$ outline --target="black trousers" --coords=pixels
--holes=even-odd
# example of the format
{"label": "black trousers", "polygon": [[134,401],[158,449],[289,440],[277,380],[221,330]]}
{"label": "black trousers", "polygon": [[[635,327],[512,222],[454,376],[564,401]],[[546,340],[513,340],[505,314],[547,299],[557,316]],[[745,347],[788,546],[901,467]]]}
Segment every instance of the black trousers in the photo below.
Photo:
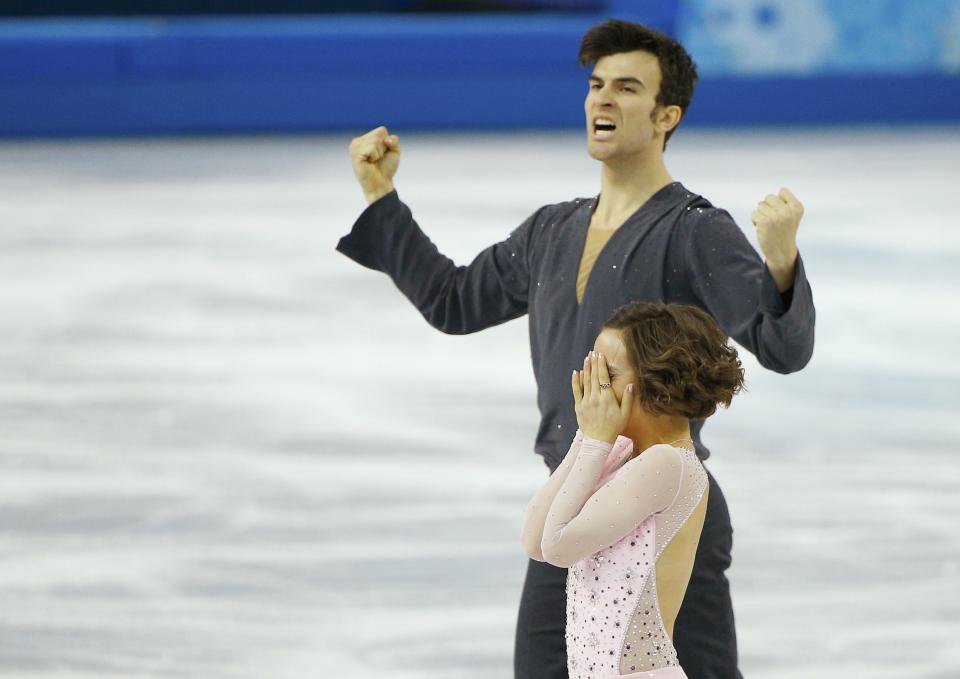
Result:
{"label": "black trousers", "polygon": [[[689,584],[675,624],[673,640],[680,664],[690,679],[743,679],[737,667],[737,647],[733,612],[728,581],[724,573],[731,563],[732,528],[725,498],[715,480],[708,472],[710,486],[706,516]],[[568,679],[565,640],[566,608],[566,569],[530,559],[519,608],[514,657],[515,679]]]}

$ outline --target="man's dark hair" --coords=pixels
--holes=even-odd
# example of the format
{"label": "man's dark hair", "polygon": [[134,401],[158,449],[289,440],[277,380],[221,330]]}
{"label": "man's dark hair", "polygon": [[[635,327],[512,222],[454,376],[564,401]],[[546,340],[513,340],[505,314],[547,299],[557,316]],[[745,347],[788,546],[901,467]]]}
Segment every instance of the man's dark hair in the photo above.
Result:
{"label": "man's dark hair", "polygon": [[[595,65],[598,60],[609,55],[640,50],[657,56],[662,76],[660,87],[655,102],[661,106],[677,105],[681,110],[681,121],[686,112],[692,99],[695,83],[698,77],[695,64],[687,51],[673,38],[641,24],[611,18],[589,29],[582,38],[577,62],[581,66],[587,67]],[[665,134],[664,147],[675,129],[675,127]]]}
{"label": "man's dark hair", "polygon": [[729,406],[733,396],[743,388],[744,373],[737,352],[728,342],[728,338],[714,318],[700,308],[691,305],[633,302],[618,308],[602,328],[618,330],[637,380],[637,398],[644,409],[653,414],[681,415],[690,419],[703,419],[714,413],[718,404]]}

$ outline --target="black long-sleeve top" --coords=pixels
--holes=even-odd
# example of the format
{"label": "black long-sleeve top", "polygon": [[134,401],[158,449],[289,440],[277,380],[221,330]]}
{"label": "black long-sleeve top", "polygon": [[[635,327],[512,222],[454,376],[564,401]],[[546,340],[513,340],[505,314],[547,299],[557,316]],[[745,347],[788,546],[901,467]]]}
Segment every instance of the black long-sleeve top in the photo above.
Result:
{"label": "black long-sleeve top", "polygon": [[[534,446],[552,471],[559,465],[577,428],[569,375],[593,346],[598,331],[616,308],[631,301],[672,302],[696,305],[712,314],[728,335],[756,356],[763,366],[783,374],[804,368],[813,353],[815,310],[802,260],[798,255],[792,288],[782,296],[764,263],[729,214],[675,181],[659,190],[612,234],[593,265],[582,300],[578,305],[575,286],[584,243],[599,196],[542,206],[504,239],[482,251],[468,266],[458,266],[439,251],[414,221],[411,211],[393,191],[368,206],[336,249],[365,267],[386,273],[433,327],[450,334],[469,334],[527,314],[531,350],[541,421]],[[707,459],[709,452],[699,439],[703,421],[690,422],[699,457]]]}

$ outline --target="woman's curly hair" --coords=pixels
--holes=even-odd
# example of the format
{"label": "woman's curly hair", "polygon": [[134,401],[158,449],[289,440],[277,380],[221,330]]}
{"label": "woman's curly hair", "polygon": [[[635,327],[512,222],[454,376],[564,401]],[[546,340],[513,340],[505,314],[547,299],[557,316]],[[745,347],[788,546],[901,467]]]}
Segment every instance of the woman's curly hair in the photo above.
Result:
{"label": "woman's curly hair", "polygon": [[728,338],[712,316],[699,308],[690,305],[634,302],[618,308],[603,327],[618,330],[637,378],[637,397],[644,408],[652,414],[682,415],[690,419],[703,419],[715,413],[718,403],[728,407],[734,395],[743,388],[743,369],[736,350],[728,344]]}

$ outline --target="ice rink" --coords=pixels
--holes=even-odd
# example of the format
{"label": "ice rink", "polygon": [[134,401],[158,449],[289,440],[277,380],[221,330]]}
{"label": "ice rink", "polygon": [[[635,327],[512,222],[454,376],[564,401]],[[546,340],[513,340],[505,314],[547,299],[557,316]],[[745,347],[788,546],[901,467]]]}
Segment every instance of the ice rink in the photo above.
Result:
{"label": "ice rink", "polygon": [[[532,448],[538,417],[524,318],[468,337],[434,332],[385,275],[362,268],[333,250],[365,205],[346,156],[350,135],[0,143],[0,676],[21,679],[136,677],[385,679],[510,679],[516,610],[527,560],[518,541],[523,509],[548,472]],[[960,333],[960,128],[724,132],[680,129],[665,154],[672,176],[730,211],[755,244],[749,214],[766,194],[789,186],[807,207],[799,238],[818,313],[815,357],[805,370],[787,377],[768,372],[744,351],[748,390],[706,424],[703,441],[714,451],[708,465],[726,493],[736,534],[731,579],[743,674],[750,679],[955,679],[960,676]],[[397,190],[440,250],[464,265],[543,204],[597,195],[600,173],[578,132],[404,134]]]}

